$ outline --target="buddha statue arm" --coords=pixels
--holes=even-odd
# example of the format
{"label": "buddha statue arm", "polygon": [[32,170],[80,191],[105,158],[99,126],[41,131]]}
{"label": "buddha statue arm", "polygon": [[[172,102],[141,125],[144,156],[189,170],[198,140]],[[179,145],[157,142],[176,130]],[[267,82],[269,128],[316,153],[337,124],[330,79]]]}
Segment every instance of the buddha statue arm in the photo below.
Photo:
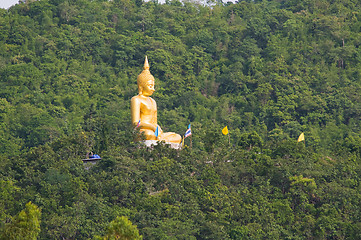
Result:
{"label": "buddha statue arm", "polygon": [[[163,133],[163,131],[159,125],[157,124],[156,128],[158,125],[158,130],[161,135]],[[157,113],[155,116],[155,122],[157,123],[158,122],[157,119]],[[156,104],[154,100],[155,106]]]}
{"label": "buddha statue arm", "polygon": [[137,125],[140,118],[140,101],[134,97],[131,100],[131,119],[133,126],[135,126]]}

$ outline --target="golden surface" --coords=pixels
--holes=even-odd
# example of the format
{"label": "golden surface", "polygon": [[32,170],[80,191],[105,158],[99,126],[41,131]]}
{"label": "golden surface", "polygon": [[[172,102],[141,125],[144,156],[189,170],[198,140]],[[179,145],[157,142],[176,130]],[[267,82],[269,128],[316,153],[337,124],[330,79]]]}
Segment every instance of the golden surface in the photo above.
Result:
{"label": "golden surface", "polygon": [[[149,66],[147,57],[146,57],[142,73],[138,76],[137,81],[139,94],[131,98],[131,114],[132,122],[133,126],[136,126],[140,119],[139,131],[145,135],[145,140],[153,140],[164,141],[170,143],[181,143],[181,136],[173,132],[163,132],[161,128],[157,123],[157,107],[156,103],[154,99],[150,97],[155,90],[154,85],[154,78],[149,70]],[[157,138],[154,133],[155,133],[157,126],[159,134]]]}

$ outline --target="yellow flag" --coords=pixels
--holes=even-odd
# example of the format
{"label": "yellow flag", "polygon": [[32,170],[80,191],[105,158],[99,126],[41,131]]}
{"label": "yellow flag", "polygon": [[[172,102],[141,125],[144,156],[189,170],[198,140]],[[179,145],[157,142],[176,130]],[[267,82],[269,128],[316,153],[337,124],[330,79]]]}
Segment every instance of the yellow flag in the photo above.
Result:
{"label": "yellow flag", "polygon": [[228,127],[227,126],[223,128],[222,131],[223,135],[227,135],[228,133]]}
{"label": "yellow flag", "polygon": [[182,139],[181,146],[184,147],[184,136]]}
{"label": "yellow flag", "polygon": [[299,137],[297,142],[304,141],[305,140],[304,135],[304,133],[301,133]]}

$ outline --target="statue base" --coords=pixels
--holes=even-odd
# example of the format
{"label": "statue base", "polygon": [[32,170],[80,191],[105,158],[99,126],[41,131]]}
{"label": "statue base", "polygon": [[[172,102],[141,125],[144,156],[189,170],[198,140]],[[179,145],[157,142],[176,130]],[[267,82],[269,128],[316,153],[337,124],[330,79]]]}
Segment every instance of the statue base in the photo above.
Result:
{"label": "statue base", "polygon": [[[141,142],[148,147],[149,147],[153,148],[151,147],[158,145],[159,143],[159,141],[155,140],[146,140]],[[162,142],[165,143],[167,145],[169,145],[169,147],[174,149],[179,150],[182,148],[182,144],[178,144],[169,142]]]}

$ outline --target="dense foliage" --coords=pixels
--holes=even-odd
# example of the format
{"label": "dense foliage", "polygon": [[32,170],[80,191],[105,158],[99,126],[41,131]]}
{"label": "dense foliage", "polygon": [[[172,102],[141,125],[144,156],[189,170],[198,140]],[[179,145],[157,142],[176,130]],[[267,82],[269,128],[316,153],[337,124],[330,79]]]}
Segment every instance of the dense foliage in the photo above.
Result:
{"label": "dense foliage", "polygon": [[[87,239],[107,235],[107,229],[122,229],[122,225],[136,225],[144,239],[361,239],[361,234],[361,123],[361,3],[357,0],[259,0],[225,4],[209,1],[206,6],[190,2],[168,1],[164,4],[139,0],[41,0],[18,4],[8,10],[0,9],[0,237],[13,236],[21,224],[28,229],[30,239]],[[158,121],[164,130],[184,133],[188,124],[192,124],[192,147],[177,151],[160,145],[151,150],[134,142],[134,133],[130,126],[130,98],[137,94],[136,77],[141,72],[145,54],[149,58],[151,73],[156,77],[156,90],[154,97],[158,105]],[[84,167],[81,159],[92,150],[103,157],[96,165]],[[227,125],[229,129],[231,146],[220,130]],[[305,132],[305,142],[295,142],[301,132]],[[38,225],[31,224],[20,219],[33,219]]]}

